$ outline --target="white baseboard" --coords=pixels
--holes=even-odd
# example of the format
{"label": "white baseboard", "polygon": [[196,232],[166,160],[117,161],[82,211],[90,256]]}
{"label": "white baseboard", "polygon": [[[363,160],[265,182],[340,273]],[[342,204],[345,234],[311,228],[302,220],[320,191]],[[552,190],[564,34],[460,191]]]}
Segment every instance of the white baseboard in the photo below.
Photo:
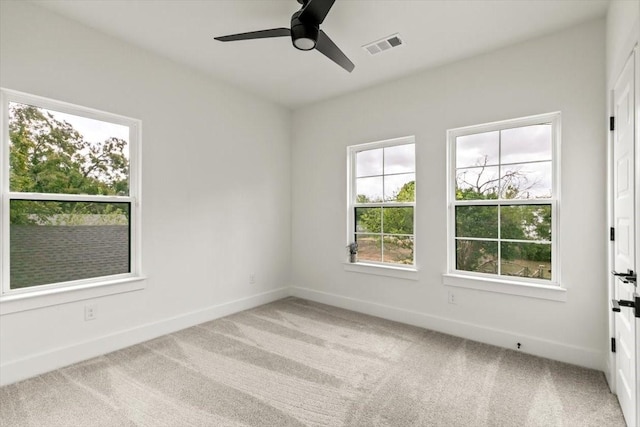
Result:
{"label": "white baseboard", "polygon": [[10,361],[0,365],[0,386],[9,384],[152,339],[167,334],[293,295],[297,297],[363,313],[501,347],[513,348],[513,343],[518,342],[522,343],[522,352],[598,370],[605,370],[603,352],[529,336],[524,336],[507,331],[482,326],[385,305],[299,287],[283,288],[220,304],[160,321],[143,325],[69,346],[51,350],[18,360]]}
{"label": "white baseboard", "polygon": [[278,289],[258,294],[248,297],[220,304],[160,321],[143,325],[65,347],[54,349],[25,358],[4,363],[0,367],[0,386],[23,380],[47,372],[149,340],[167,334],[277,300],[290,296],[290,288],[284,287]]}
{"label": "white baseboard", "polygon": [[291,287],[291,295],[301,298],[391,320],[424,328],[468,339],[515,350],[514,344],[518,342],[522,344],[521,352],[602,371],[604,370],[604,355],[600,351],[566,344],[540,338],[482,326],[385,305],[305,288],[301,287]]}

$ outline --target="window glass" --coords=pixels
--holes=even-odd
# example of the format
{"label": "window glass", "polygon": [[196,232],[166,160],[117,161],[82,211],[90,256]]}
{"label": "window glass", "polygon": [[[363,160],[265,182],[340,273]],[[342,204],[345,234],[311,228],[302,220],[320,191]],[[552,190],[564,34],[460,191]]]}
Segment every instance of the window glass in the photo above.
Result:
{"label": "window glass", "polygon": [[525,163],[507,165],[501,168],[501,198],[508,199],[547,199],[552,197],[552,164],[550,160],[545,162]]}
{"label": "window glass", "polygon": [[393,236],[385,235],[383,239],[383,261],[389,263],[410,265],[413,264],[413,236]]}
{"label": "window glass", "polygon": [[500,230],[501,238],[505,239],[522,240],[531,240],[551,242],[551,235],[552,209],[550,204],[544,205],[513,205],[515,206],[504,205],[500,207]]}
{"label": "window glass", "polygon": [[414,221],[413,214],[413,207],[385,207],[383,210],[383,232],[386,234],[397,234],[412,235],[414,227],[413,222]]}
{"label": "window glass", "polygon": [[456,140],[456,168],[466,167],[479,166],[497,165],[499,156],[499,131],[489,132],[460,136]]}
{"label": "window glass", "polygon": [[361,151],[356,154],[356,176],[360,177],[382,175],[383,171],[383,148],[370,150]]}
{"label": "window glass", "polygon": [[551,280],[551,245],[547,244],[512,242],[501,242],[501,274],[511,276],[534,278]]}
{"label": "window glass", "polygon": [[549,124],[540,124],[542,125],[527,126],[509,129],[505,129],[500,132],[501,136],[500,141],[501,151],[500,155],[502,164],[517,163],[550,160],[552,159],[552,126]]}
{"label": "window glass", "polygon": [[355,208],[356,232],[369,233],[380,233],[382,230],[382,207],[377,207],[375,208]]}
{"label": "window glass", "polygon": [[414,192],[415,174],[410,173],[408,174],[402,174],[386,176],[384,178],[384,185],[385,201],[398,201],[403,202],[414,201],[415,196]]}
{"label": "window glass", "polygon": [[358,234],[354,237],[358,245],[357,259],[361,261],[382,262],[381,239],[381,235]]}
{"label": "window glass", "polygon": [[381,202],[383,199],[383,179],[382,175],[377,177],[361,178],[357,178],[356,184],[357,203]]}
{"label": "window glass", "polygon": [[461,239],[456,239],[456,268],[460,270],[483,273],[498,274],[498,243],[494,241],[468,240]]}
{"label": "window glass", "polygon": [[104,203],[12,200],[10,204],[10,284],[13,289],[121,274],[130,272],[130,219],[128,203]]}
{"label": "window glass", "polygon": [[456,173],[456,199],[461,200],[470,200],[497,199],[500,193],[500,183],[499,166],[493,167],[479,167],[458,169]]}
{"label": "window glass", "polygon": [[392,174],[414,172],[415,168],[415,163],[414,146],[410,144],[404,144],[406,145],[401,145],[384,148],[384,174]]}
{"label": "window glass", "polygon": [[455,206],[456,236],[459,237],[488,238],[498,238],[498,206],[489,206],[476,205],[472,206]]}
{"label": "window glass", "polygon": [[119,195],[124,196],[129,195],[129,127],[121,125],[55,111],[30,105],[9,102],[10,163],[10,192],[23,192],[57,194]]}

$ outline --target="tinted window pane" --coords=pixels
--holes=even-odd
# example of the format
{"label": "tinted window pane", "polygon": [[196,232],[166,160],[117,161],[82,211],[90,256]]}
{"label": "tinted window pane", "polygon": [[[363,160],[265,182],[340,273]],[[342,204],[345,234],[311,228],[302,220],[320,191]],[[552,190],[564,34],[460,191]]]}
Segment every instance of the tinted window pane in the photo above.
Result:
{"label": "tinted window pane", "polygon": [[383,232],[386,234],[413,234],[413,207],[385,207],[383,210]]}
{"label": "tinted window pane", "polygon": [[380,233],[382,228],[382,208],[355,208],[356,231],[359,232]]}
{"label": "tinted window pane", "polygon": [[130,272],[130,238],[129,203],[60,202],[12,200],[10,204],[10,277],[11,289],[112,275]]}
{"label": "tinted window pane", "polygon": [[524,243],[504,242],[501,245],[501,267],[502,275],[544,279],[551,280],[551,244]]}
{"label": "tinted window pane", "polygon": [[499,162],[499,131],[493,131],[484,133],[462,136],[456,138],[456,168],[465,167],[489,165],[497,165]]}
{"label": "tinted window pane", "polygon": [[499,191],[499,167],[482,167],[478,168],[461,169],[457,171],[456,178],[456,200],[498,199]]}
{"label": "tinted window pane", "polygon": [[456,206],[455,210],[456,230],[456,237],[492,238],[498,238],[498,206]]}
{"label": "tinted window pane", "polygon": [[383,175],[383,150],[381,147],[380,149],[368,150],[356,153],[356,176],[359,177],[379,175]]}
{"label": "tinted window pane", "polygon": [[405,264],[413,265],[413,252],[414,242],[413,237],[407,236],[384,236],[383,261],[388,263]]}
{"label": "tinted window pane", "polygon": [[356,241],[358,245],[358,250],[357,261],[370,261],[381,262],[382,258],[381,237],[378,235],[356,234]]}
{"label": "tinted window pane", "polygon": [[456,269],[460,270],[485,273],[498,274],[498,242],[467,240],[461,240],[456,240]]}
{"label": "tinted window pane", "polygon": [[362,178],[356,178],[356,195],[357,193],[356,202],[358,203],[379,202],[383,201],[383,176],[378,177]]}
{"label": "tinted window pane", "polygon": [[551,241],[551,205],[514,205],[500,207],[501,227],[501,238],[506,239]]}
{"label": "tinted window pane", "polygon": [[129,128],[125,126],[63,113],[18,103],[9,103],[10,161],[10,190],[16,192],[55,193],[101,195],[129,195]]}
{"label": "tinted window pane", "polygon": [[390,201],[411,202],[415,200],[415,174],[411,173],[412,174],[406,174],[386,176],[384,178],[384,185],[385,201]]}
{"label": "tinted window pane", "polygon": [[552,171],[551,162],[528,163],[503,166],[501,170],[501,190],[502,198],[509,199],[529,199],[550,198],[552,195]]}
{"label": "tinted window pane", "polygon": [[397,146],[389,147],[384,148],[384,174],[406,173],[415,172],[415,144],[406,144]]}
{"label": "tinted window pane", "polygon": [[519,163],[552,159],[552,126],[548,124],[528,126],[511,129],[501,130],[501,163]]}

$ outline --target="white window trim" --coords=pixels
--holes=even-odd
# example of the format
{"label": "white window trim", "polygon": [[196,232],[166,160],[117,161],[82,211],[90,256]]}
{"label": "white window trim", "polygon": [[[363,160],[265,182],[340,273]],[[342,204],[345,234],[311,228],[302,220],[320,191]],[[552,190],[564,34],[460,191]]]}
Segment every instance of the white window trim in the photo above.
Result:
{"label": "white window trim", "polygon": [[[347,147],[347,224],[346,245],[353,241],[355,230],[354,208],[359,205],[353,201],[356,194],[354,171],[356,167],[356,153],[363,151],[409,144],[415,144],[415,135],[396,138],[355,145]],[[414,261],[413,265],[404,265],[389,263],[365,261],[359,261],[355,263],[344,262],[344,269],[345,271],[406,279],[417,280],[417,273],[418,269],[417,262],[418,247],[417,242],[416,212],[417,210],[415,200],[413,203],[402,203],[401,206],[409,206],[413,207],[413,211]],[[417,191],[417,160],[414,173],[416,176],[416,193]],[[384,203],[383,206],[394,206],[394,203]]]}
{"label": "white window trim", "polygon": [[[3,236],[10,236],[9,211],[9,201],[19,199],[118,202],[130,203],[130,223],[131,273],[122,274],[10,290],[9,278],[10,254],[8,237],[0,238],[0,276],[2,283],[0,290],[0,315],[125,292],[143,289],[146,285],[142,272],[141,241],[141,200],[140,196],[141,168],[141,121],[123,116],[7,89],[0,88],[0,158],[2,162],[0,169],[0,226]],[[11,193],[9,186],[9,161],[8,106],[9,102],[33,105],[43,108],[83,117],[129,126],[129,196],[120,196],[54,195],[26,193]]]}
{"label": "white window trim", "polygon": [[484,291],[529,297],[563,302],[567,300],[567,289],[556,285],[528,283],[500,279],[492,277],[472,277],[471,275],[449,274],[442,275],[444,285]]}
{"label": "white window trim", "polygon": [[342,265],[345,271],[379,276],[399,278],[409,280],[419,280],[418,271],[415,267],[404,267],[391,264],[384,264],[361,262],[352,263],[346,262]]}
{"label": "white window trim", "polygon": [[[447,271],[443,276],[442,283],[446,285],[537,298],[548,299],[558,301],[566,301],[566,288],[561,285],[560,241],[559,228],[560,196],[560,169],[561,112],[556,112],[537,115],[447,130],[447,256],[448,264]],[[470,272],[456,269],[455,238],[455,204],[456,138],[460,136],[533,125],[542,123],[551,123],[553,128],[552,137],[552,187],[553,197],[546,203],[552,205],[552,280],[548,280],[495,275],[491,274]],[[545,203],[545,199],[528,201],[510,200],[503,202],[511,204]],[[490,200],[486,201],[478,201],[478,204],[498,204],[499,201]]]}

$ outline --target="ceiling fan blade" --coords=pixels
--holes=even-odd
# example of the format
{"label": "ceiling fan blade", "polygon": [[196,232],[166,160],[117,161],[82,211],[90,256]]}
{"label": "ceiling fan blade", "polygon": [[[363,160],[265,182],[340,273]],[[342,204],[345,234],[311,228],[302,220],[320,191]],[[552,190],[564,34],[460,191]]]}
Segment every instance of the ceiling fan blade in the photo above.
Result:
{"label": "ceiling fan blade", "polygon": [[276,28],[274,29],[263,30],[229,35],[225,36],[215,37],[215,41],[216,40],[224,42],[244,40],[278,37],[290,36],[290,28]]}
{"label": "ceiling fan blade", "polygon": [[324,32],[320,29],[316,46],[316,50],[317,50],[349,72],[350,72],[356,67],[348,58],[333,42]]}
{"label": "ceiling fan blade", "polygon": [[336,0],[309,0],[306,6],[302,10],[298,18],[302,21],[311,24],[318,26],[323,22],[326,16]]}

